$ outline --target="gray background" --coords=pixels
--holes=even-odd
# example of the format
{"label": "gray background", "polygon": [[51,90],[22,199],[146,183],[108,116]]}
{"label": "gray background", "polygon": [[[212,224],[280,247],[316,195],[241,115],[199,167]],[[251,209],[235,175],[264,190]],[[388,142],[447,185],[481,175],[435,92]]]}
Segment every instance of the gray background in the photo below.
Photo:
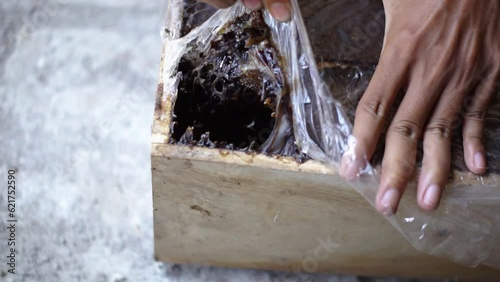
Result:
{"label": "gray background", "polygon": [[[18,168],[17,207],[18,227],[17,232],[18,256],[17,275],[7,275],[4,258],[0,264],[0,281],[267,281],[301,281],[299,277],[286,273],[173,265],[154,262],[151,183],[149,154],[150,134],[161,45],[160,26],[162,16],[160,1],[122,0],[21,0],[0,0],[0,179],[6,179],[6,170],[12,168]],[[2,188],[0,196],[0,256],[7,253],[5,225],[6,211],[6,188]],[[395,279],[376,279],[314,275],[306,281],[403,281]]]}

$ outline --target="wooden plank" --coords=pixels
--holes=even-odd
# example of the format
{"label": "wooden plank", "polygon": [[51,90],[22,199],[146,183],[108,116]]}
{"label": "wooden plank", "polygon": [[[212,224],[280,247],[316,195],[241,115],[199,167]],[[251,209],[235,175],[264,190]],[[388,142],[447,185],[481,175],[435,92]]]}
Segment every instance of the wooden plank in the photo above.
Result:
{"label": "wooden plank", "polygon": [[469,269],[444,260],[419,253],[353,189],[333,171],[314,162],[309,162],[301,165],[285,160],[222,150],[182,147],[167,145],[154,145],[152,160],[154,206],[155,244],[157,259],[167,262],[311,272],[331,272],[362,275],[413,277],[426,278],[493,279],[500,276],[500,272],[485,268]]}

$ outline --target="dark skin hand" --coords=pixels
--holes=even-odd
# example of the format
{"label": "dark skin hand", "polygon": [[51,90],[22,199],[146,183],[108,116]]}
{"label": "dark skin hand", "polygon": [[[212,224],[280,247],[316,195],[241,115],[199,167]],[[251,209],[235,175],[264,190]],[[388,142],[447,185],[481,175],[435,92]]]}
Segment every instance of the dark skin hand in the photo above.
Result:
{"label": "dark skin hand", "polygon": [[[357,108],[353,133],[356,143],[352,151],[354,155],[345,155],[342,161],[340,173],[348,179],[355,179],[360,171],[373,154],[389,112],[400,89],[406,89],[406,93],[388,129],[380,183],[376,199],[376,207],[383,215],[390,215],[396,212],[402,195],[415,170],[418,142],[423,142],[424,151],[422,168],[418,181],[417,202],[423,210],[432,211],[437,208],[449,176],[451,164],[451,141],[453,129],[460,121],[463,134],[464,156],[468,169],[475,174],[485,174],[487,166],[483,138],[485,116],[500,79],[500,0],[383,0],[386,16],[386,30],[384,46],[377,69]],[[286,0],[244,0],[244,5],[253,10],[266,7],[277,20],[286,21],[291,18],[291,3]],[[204,0],[222,9],[231,5],[236,1],[228,0]]]}

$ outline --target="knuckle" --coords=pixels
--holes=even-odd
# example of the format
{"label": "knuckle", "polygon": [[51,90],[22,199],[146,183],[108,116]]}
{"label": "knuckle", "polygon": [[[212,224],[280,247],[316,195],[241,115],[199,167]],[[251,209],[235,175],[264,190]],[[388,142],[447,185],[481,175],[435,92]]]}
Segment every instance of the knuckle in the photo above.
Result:
{"label": "knuckle", "polygon": [[434,136],[440,139],[447,140],[451,140],[453,131],[452,132],[453,125],[453,121],[446,119],[442,118],[438,118],[430,123],[429,124],[426,128],[425,134],[428,135]]}
{"label": "knuckle", "polygon": [[471,120],[483,122],[485,120],[486,116],[486,110],[484,109],[470,109],[466,112],[465,117],[466,119]]}
{"label": "knuckle", "polygon": [[466,142],[473,143],[478,143],[476,142],[483,143],[484,139],[485,138],[481,135],[471,134],[467,134],[464,138]]}
{"label": "knuckle", "polygon": [[363,99],[360,103],[358,110],[371,116],[377,120],[381,120],[382,119],[386,116],[388,107],[387,108],[387,103],[380,98],[366,98],[368,99]]}
{"label": "knuckle", "polygon": [[421,129],[419,125],[416,123],[412,121],[408,120],[402,120],[398,121],[394,121],[391,125],[389,129],[389,133],[392,134],[397,134],[412,141],[416,142],[419,138],[421,133]]}

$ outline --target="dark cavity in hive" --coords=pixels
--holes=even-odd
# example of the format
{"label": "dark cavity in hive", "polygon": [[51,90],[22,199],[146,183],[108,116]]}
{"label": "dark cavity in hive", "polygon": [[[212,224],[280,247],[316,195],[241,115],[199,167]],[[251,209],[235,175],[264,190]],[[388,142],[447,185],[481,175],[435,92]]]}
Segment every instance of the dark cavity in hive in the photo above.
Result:
{"label": "dark cavity in hive", "polygon": [[239,17],[225,26],[212,40],[209,47],[202,50],[203,46],[191,45],[191,50],[182,57],[178,69],[181,74],[177,98],[174,109],[174,125],[170,142],[191,145],[254,151],[268,154],[287,155],[296,155],[297,151],[294,143],[291,106],[288,87],[281,57],[271,38],[271,32],[261,12],[253,12]]}

